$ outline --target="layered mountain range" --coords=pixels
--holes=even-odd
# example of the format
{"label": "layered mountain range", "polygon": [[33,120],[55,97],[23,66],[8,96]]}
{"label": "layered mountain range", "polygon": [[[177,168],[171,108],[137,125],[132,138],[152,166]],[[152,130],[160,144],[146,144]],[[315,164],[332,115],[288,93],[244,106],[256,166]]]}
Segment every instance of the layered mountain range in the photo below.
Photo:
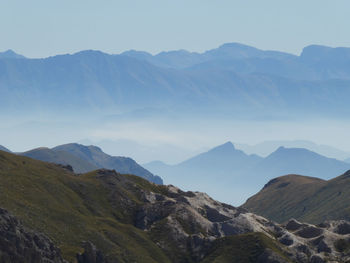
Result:
{"label": "layered mountain range", "polygon": [[59,263],[64,261],[84,263],[93,262],[103,263],[111,262],[250,262],[271,263],[298,262],[302,263],[327,262],[347,262],[350,258],[349,248],[350,244],[350,223],[346,221],[331,221],[318,225],[314,225],[291,220],[284,224],[278,224],[240,208],[234,207],[214,200],[204,193],[191,191],[185,192],[174,186],[156,185],[134,175],[123,175],[111,170],[102,169],[86,174],[75,174],[66,167],[0,151],[0,206],[6,210],[0,209],[0,259],[4,262],[55,262]]}
{"label": "layered mountain range", "polygon": [[175,165],[168,165],[159,161],[152,162],[144,165],[150,171],[161,176],[168,185],[170,183],[186,189],[192,189],[206,192],[218,199],[226,202],[238,205],[243,203],[247,198],[254,194],[263,187],[266,182],[275,177],[293,173],[322,178],[329,179],[350,169],[349,163],[326,157],[306,149],[300,148],[290,148],[280,147],[265,158],[253,154],[249,155],[238,149],[230,142],[229,142]]}
{"label": "layered mountain range", "polygon": [[239,44],[231,43],[203,53],[193,53],[182,51],[164,52],[154,56],[143,52],[130,51],[119,55],[111,55],[96,51],[84,51],[70,55],[60,55],[42,59],[19,58],[13,54],[2,53],[0,57],[0,106],[2,111],[39,111],[43,109],[56,112],[60,109],[85,111],[98,110],[125,111],[151,107],[160,110],[171,110],[179,114],[193,114],[197,115],[216,114],[241,118],[249,116],[259,117],[275,117],[319,115],[321,113],[327,116],[347,117],[349,113],[347,98],[349,97],[350,71],[349,48],[332,48],[320,46],[310,46],[305,48],[300,56],[272,51],[265,51]]}

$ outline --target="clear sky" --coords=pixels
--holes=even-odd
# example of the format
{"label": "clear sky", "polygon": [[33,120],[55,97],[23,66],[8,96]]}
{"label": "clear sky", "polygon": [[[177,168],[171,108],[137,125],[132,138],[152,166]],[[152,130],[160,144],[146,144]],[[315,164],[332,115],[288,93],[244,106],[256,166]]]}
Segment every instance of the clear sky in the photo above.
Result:
{"label": "clear sky", "polygon": [[349,32],[350,20],[349,14],[350,6],[350,0],[214,0],[69,0],[0,0],[0,51],[12,49],[29,57],[44,57],[56,54],[70,53],[86,49],[96,49],[111,53],[118,53],[131,49],[143,50],[153,53],[166,50],[185,49],[192,51],[204,51],[228,42],[238,42],[264,49],[274,49],[299,54],[304,46],[311,44],[320,44],[334,46],[350,46],[350,36]]}

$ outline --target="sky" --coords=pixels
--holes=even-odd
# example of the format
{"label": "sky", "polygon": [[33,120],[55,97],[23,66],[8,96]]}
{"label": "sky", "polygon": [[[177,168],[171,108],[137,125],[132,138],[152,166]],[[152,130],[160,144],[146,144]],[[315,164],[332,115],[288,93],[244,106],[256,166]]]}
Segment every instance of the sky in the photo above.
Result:
{"label": "sky", "polygon": [[254,46],[261,49],[278,50],[299,54],[306,45],[317,44],[333,46],[350,46],[349,19],[350,1],[346,0],[296,0],[292,1],[270,0],[159,0],[58,0],[0,0],[0,52],[11,49],[28,57],[43,57],[89,49],[101,50],[108,53],[118,53],[132,49],[148,51],[154,54],[162,51],[182,49],[200,52],[217,47],[223,43],[236,42]]}

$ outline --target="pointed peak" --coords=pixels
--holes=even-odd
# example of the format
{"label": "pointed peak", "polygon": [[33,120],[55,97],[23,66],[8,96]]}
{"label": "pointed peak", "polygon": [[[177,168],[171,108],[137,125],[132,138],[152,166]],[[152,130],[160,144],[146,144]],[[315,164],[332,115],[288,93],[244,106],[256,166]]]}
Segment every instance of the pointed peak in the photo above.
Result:
{"label": "pointed peak", "polygon": [[221,145],[215,147],[208,152],[216,151],[214,152],[219,151],[234,151],[235,149],[235,148],[232,142],[229,141]]}
{"label": "pointed peak", "polygon": [[3,52],[0,52],[0,58],[13,58],[17,59],[22,58],[26,58],[22,55],[18,54],[12,50],[10,49],[7,50]]}
{"label": "pointed peak", "polygon": [[281,147],[278,147],[276,151],[283,151],[287,149],[287,148],[283,146],[279,146]]}

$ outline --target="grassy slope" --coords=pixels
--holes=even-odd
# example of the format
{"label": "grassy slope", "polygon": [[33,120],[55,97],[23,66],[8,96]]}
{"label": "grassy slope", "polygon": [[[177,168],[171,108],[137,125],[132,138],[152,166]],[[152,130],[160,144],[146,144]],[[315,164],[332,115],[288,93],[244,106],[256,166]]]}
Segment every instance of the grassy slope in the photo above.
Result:
{"label": "grassy slope", "polygon": [[262,189],[259,193],[247,200],[243,207],[251,211],[264,216],[272,220],[279,222],[284,222],[292,218],[312,223],[319,223],[326,220],[335,219],[346,219],[350,220],[350,172],[328,181],[325,181],[315,178],[294,175],[290,175],[277,178],[275,182]]}
{"label": "grassy slope", "polygon": [[325,220],[336,219],[343,219],[350,220],[350,172],[345,173],[345,174],[328,181],[327,185],[318,190],[313,196],[304,201],[303,205],[306,207],[307,213],[304,213],[300,218],[300,220],[317,223],[321,222]]}
{"label": "grassy slope", "polygon": [[266,248],[270,249],[283,258],[288,261],[284,254],[276,243],[262,233],[249,233],[246,234],[224,238],[217,240],[214,245],[209,254],[203,261],[203,263],[229,263],[233,262],[238,263],[253,263],[257,262],[260,255],[264,252]]}
{"label": "grassy slope", "polygon": [[[125,209],[117,202],[112,203],[110,199],[110,191],[98,180],[94,172],[78,177],[54,165],[6,153],[0,151],[0,206],[10,211],[22,221],[26,226],[44,233],[51,237],[57,245],[61,247],[63,254],[67,259],[72,260],[80,249],[81,241],[90,240],[103,252],[117,254],[120,262],[169,262],[167,258],[163,253],[149,238],[146,233],[134,227],[130,224],[129,212],[124,214]],[[126,176],[132,181],[143,184],[147,187],[156,187],[143,180],[133,176]],[[125,193],[120,188],[121,195],[126,194],[134,201],[134,206],[139,202],[138,197],[133,195],[131,191]]]}
{"label": "grassy slope", "polygon": [[264,216],[278,222],[283,222],[288,220],[292,217],[299,218],[303,212],[303,208],[302,204],[304,200],[314,193],[327,182],[317,178],[294,175],[286,175],[272,180],[257,194],[247,200],[243,207],[251,211]]}

